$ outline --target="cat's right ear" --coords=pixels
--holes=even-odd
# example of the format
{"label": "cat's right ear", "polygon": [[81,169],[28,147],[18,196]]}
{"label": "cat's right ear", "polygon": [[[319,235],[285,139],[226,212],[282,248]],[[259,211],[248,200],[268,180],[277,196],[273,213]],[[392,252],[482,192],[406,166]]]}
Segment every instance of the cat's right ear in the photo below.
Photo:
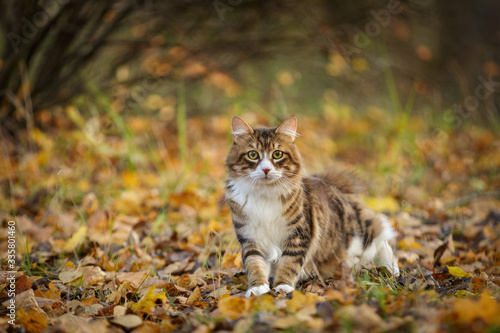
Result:
{"label": "cat's right ear", "polygon": [[241,138],[244,136],[253,134],[253,129],[241,118],[237,116],[234,116],[231,123],[232,125],[233,142],[235,143]]}

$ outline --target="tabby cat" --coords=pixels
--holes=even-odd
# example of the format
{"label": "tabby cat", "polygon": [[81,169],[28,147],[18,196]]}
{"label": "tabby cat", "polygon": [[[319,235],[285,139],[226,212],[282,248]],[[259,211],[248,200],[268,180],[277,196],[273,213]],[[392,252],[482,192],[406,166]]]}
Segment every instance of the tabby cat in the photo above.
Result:
{"label": "tabby cat", "polygon": [[274,277],[273,287],[275,291],[288,293],[294,290],[297,283],[317,273],[323,276],[332,276],[340,263],[345,260],[350,267],[376,259],[394,275],[399,275],[398,265],[388,241],[394,237],[395,233],[386,217],[368,210],[354,194],[357,190],[358,180],[348,172],[332,168],[318,174],[306,177],[301,156],[295,143],[297,119],[292,116],[284,121],[280,126],[272,128],[251,128],[241,117],[233,117],[232,122],[233,144],[225,162],[228,173],[226,192],[226,199],[231,209],[233,225],[242,248],[242,256],[249,286],[246,296],[260,295],[270,291],[269,280]]}

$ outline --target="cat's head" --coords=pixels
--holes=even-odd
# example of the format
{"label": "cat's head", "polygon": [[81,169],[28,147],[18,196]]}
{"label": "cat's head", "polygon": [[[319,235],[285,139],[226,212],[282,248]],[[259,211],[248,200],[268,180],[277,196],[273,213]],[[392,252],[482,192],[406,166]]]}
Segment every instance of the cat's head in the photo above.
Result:
{"label": "cat's head", "polygon": [[302,175],[302,158],[295,143],[297,124],[297,120],[295,116],[290,117],[277,127],[269,128],[251,128],[242,118],[235,116],[232,121],[233,144],[225,162],[228,172],[228,180],[234,183],[239,183],[250,190],[260,188],[278,187],[287,190],[299,185]]}

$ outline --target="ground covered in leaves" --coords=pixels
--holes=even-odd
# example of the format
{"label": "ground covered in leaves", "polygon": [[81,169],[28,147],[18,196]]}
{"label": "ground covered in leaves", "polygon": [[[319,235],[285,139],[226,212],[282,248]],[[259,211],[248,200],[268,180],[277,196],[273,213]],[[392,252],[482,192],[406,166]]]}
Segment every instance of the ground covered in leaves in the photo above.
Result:
{"label": "ground covered in leaves", "polygon": [[[500,331],[500,222],[499,197],[500,137],[488,130],[470,126],[457,131],[433,129],[417,118],[408,120],[373,108],[364,118],[350,116],[350,112],[325,105],[325,115],[320,118],[299,116],[299,145],[310,173],[332,164],[355,168],[367,184],[365,200],[373,210],[386,213],[398,231],[394,247],[403,274],[397,279],[374,267],[367,267],[352,275],[339,268],[339,275],[328,279],[311,279],[290,295],[267,294],[259,297],[245,298],[246,280],[228,209],[222,203],[225,172],[223,162],[230,143],[230,116],[221,116],[189,118],[186,124],[175,120],[169,108],[162,111],[166,116],[160,119],[144,116],[122,117],[109,110],[86,120],[76,107],[59,108],[40,113],[39,121],[44,127],[30,131],[24,145],[2,142],[0,229],[1,268],[0,277],[0,331],[57,332],[109,332],[312,331],[333,330],[363,332],[368,331]],[[7,261],[9,222],[14,220],[16,241],[15,292],[16,313],[15,326],[9,324],[9,269]],[[253,114],[246,114],[249,123],[276,124],[276,120]]]}

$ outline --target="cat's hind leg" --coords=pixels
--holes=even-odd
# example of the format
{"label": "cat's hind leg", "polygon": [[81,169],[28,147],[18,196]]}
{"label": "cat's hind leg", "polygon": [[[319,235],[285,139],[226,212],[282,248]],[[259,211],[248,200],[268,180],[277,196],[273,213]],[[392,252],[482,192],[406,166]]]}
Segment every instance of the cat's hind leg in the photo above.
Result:
{"label": "cat's hind leg", "polygon": [[378,259],[378,264],[379,264],[387,268],[392,275],[396,276],[400,275],[398,264],[393,252],[392,248],[389,244],[388,241],[392,239],[396,234],[389,221],[385,215],[379,215],[382,221],[383,228],[381,234],[374,239],[377,252],[376,255],[376,259]]}
{"label": "cat's hind leg", "polygon": [[387,241],[382,241],[377,243],[377,258],[380,264],[388,269],[391,274],[399,277],[400,273],[397,261],[394,255],[391,247]]}

